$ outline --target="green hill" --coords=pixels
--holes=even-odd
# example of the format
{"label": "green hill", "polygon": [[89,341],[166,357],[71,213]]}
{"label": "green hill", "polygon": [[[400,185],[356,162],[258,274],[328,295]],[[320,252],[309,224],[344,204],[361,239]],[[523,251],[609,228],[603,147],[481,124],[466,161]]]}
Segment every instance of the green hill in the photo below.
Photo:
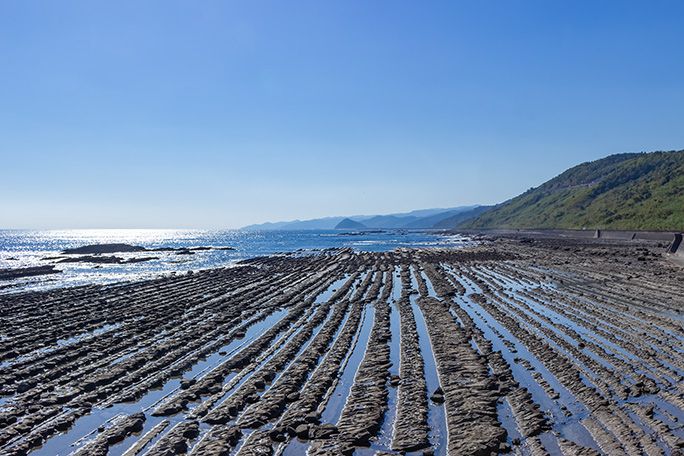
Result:
{"label": "green hill", "polygon": [[543,184],[499,205],[477,217],[465,221],[457,227],[474,229],[489,228],[499,228],[620,229],[684,230],[684,150],[681,151],[619,154],[576,166]]}

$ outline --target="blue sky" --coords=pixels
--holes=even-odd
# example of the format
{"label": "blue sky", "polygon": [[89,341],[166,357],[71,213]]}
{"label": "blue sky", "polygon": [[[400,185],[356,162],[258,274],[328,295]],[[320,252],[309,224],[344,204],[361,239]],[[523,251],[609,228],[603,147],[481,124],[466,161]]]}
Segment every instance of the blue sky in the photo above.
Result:
{"label": "blue sky", "polygon": [[574,165],[616,153],[684,149],[682,106],[684,102],[684,3],[649,1],[207,1],[41,1],[1,0],[0,5],[0,228],[235,228],[251,223],[342,215],[401,212],[424,208],[499,203],[543,182]]}

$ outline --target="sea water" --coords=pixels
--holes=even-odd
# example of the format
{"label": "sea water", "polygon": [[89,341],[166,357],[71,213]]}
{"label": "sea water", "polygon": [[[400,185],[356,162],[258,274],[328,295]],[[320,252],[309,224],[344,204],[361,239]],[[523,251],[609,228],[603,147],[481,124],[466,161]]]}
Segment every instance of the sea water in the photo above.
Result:
{"label": "sea water", "polygon": [[[400,230],[386,230],[361,232],[332,230],[273,231],[225,230],[94,230],[0,230],[0,269],[10,269],[53,265],[60,273],[0,281],[0,294],[31,290],[41,290],[61,287],[134,281],[193,270],[232,266],[242,260],[258,256],[287,253],[304,254],[331,248],[352,248],[359,251],[387,251],[402,247],[421,248],[468,245],[470,241],[463,237],[435,232]],[[68,263],[60,262],[63,250],[96,244],[109,244],[120,243],[144,247],[150,249],[169,247],[176,248],[212,247],[212,250],[195,250],[190,254],[175,251],[118,253],[106,254],[126,260],[146,258],[150,261],[123,264],[82,262]],[[218,250],[218,248],[231,248],[235,250]]]}

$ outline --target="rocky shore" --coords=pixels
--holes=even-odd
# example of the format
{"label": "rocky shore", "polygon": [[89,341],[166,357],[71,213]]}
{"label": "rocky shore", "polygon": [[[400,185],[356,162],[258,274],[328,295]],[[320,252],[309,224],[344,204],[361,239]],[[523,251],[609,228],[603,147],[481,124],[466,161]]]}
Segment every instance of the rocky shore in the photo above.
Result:
{"label": "rocky shore", "polygon": [[[684,299],[682,267],[668,259],[667,244],[656,240],[624,240],[510,236],[481,238],[479,245],[462,249],[399,250],[370,254],[344,250],[254,258],[231,268],[210,270],[118,286],[89,286],[0,296],[0,453],[4,455],[105,454],[142,455],[386,455],[390,454],[435,455],[681,455],[684,446]],[[105,251],[69,252],[73,255],[98,255],[130,247],[114,246]]]}

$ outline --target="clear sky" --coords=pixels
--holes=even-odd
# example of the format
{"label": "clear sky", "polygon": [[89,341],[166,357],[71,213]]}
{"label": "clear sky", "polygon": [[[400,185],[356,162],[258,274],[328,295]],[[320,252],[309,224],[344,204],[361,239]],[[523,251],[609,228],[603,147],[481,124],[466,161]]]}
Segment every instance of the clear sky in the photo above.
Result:
{"label": "clear sky", "polygon": [[538,185],[574,165],[616,153],[684,149],[684,1],[524,1],[388,1],[374,0],[258,1],[63,1],[0,0],[0,228],[234,228],[253,223],[343,215],[401,212],[424,208],[498,203]]}

